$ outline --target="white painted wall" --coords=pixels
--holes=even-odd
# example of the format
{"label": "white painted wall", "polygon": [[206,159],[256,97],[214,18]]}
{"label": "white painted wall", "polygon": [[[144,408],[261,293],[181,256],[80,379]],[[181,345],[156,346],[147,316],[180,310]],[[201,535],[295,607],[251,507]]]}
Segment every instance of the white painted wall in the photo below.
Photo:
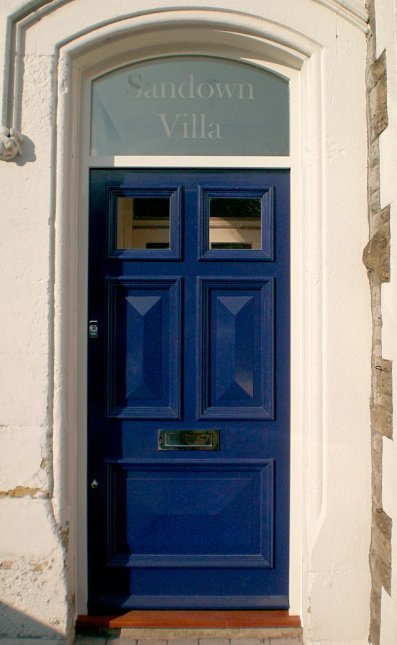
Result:
{"label": "white painted wall", "polygon": [[[382,285],[382,310],[383,326],[382,341],[383,357],[393,361],[393,408],[397,411],[397,345],[396,340],[397,318],[397,300],[396,285],[397,263],[397,188],[395,179],[397,170],[397,161],[395,149],[397,130],[397,7],[395,0],[376,0],[376,39],[377,57],[386,49],[387,73],[387,88],[388,126],[380,137],[380,162],[381,208],[390,204],[391,248],[391,281]],[[395,528],[397,524],[397,500],[396,496],[397,476],[397,445],[395,440],[383,438],[383,464],[382,499],[385,512],[391,517],[393,522],[392,539],[392,571],[391,596],[383,589],[381,605],[381,645],[388,645],[397,642],[397,533]],[[394,420],[394,433],[397,425]]]}
{"label": "white painted wall", "polygon": [[[199,0],[190,11],[182,1],[104,0],[55,0],[40,12],[17,20],[15,34],[18,54],[11,123],[26,135],[25,155],[15,163],[0,162],[1,186],[7,186],[7,209],[0,221],[0,291],[6,307],[0,338],[0,442],[5,465],[0,481],[3,492],[25,486],[32,497],[0,499],[0,517],[7,530],[0,532],[0,550],[3,602],[28,615],[30,632],[53,638],[66,634],[76,593],[79,611],[84,611],[85,597],[84,373],[86,249],[86,169],[79,143],[84,140],[84,129],[75,127],[80,118],[80,77],[111,56],[134,59],[163,49],[209,48],[253,58],[271,56],[276,63],[301,68],[296,107],[302,109],[295,136],[301,153],[293,158],[293,358],[292,393],[293,503],[291,567],[292,610],[302,616],[307,644],[341,645],[366,644],[369,623],[370,441],[368,400],[370,388],[370,308],[368,284],[360,256],[368,237],[366,196],[365,45],[364,3],[323,0],[249,0]],[[0,28],[4,34],[6,21],[15,10],[32,3],[8,0],[0,4]],[[8,610],[8,626],[0,616],[1,629],[10,636],[23,633]],[[182,39],[187,22],[193,27],[188,45]],[[222,25],[222,32],[213,32],[213,24]],[[167,32],[157,29],[167,23]],[[144,40],[138,34],[145,27]]]}

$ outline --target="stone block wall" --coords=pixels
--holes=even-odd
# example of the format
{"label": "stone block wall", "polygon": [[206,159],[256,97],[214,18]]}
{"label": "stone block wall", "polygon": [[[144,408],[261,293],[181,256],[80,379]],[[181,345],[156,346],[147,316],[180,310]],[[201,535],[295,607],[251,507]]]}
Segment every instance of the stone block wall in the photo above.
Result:
{"label": "stone block wall", "polygon": [[[382,174],[389,161],[382,148],[382,137],[389,125],[388,98],[388,86],[391,81],[388,77],[389,48],[379,50],[377,20],[384,18],[384,1],[369,0],[368,5],[370,24],[368,41],[367,90],[368,143],[368,209],[370,238],[363,254],[363,260],[368,272],[371,293],[373,329],[372,350],[371,426],[372,432],[372,520],[370,558],[370,565],[372,582],[370,626],[369,640],[374,645],[389,645],[390,641],[385,635],[385,625],[383,625],[382,598],[392,596],[392,531],[393,523],[389,508],[385,508],[385,498],[391,483],[384,473],[384,440],[393,440],[393,396],[392,379],[393,363],[386,357],[383,339],[384,304],[382,286],[391,281],[391,204],[384,200],[387,194],[383,189]],[[384,42],[383,24],[380,40]],[[389,10],[393,7],[389,1]]]}

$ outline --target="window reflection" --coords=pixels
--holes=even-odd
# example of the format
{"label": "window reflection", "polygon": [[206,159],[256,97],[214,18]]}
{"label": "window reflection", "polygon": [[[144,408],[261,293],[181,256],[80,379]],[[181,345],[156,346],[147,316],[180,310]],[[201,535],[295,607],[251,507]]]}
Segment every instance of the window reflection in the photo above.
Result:
{"label": "window reflection", "polygon": [[245,249],[250,249],[257,250],[262,248],[261,241],[261,199],[239,198],[210,198],[210,205],[209,232],[209,249],[228,249],[232,250]]}
{"label": "window reflection", "polygon": [[129,249],[170,249],[170,198],[142,197],[119,197],[117,200],[117,230],[116,241],[118,250]]}

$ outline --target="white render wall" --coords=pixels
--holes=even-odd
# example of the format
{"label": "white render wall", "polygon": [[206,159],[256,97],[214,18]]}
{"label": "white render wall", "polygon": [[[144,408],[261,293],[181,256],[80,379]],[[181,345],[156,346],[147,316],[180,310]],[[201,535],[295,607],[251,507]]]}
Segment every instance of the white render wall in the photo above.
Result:
{"label": "white render wall", "polygon": [[[3,304],[0,340],[1,365],[0,378],[0,573],[1,577],[0,636],[14,636],[62,638],[67,631],[67,615],[63,536],[67,532],[54,513],[52,434],[52,365],[53,361],[52,316],[53,301],[51,242],[51,151],[48,146],[53,119],[49,109],[42,104],[30,123],[31,135],[34,139],[39,163],[34,163],[31,154],[14,162],[0,162],[2,205],[0,221],[0,291]],[[48,71],[32,75],[30,82],[30,93],[49,82]],[[1,33],[5,34],[5,24],[8,12],[25,3],[6,2],[1,5]]]}
{"label": "white render wall", "polygon": [[[370,388],[370,296],[361,254],[368,237],[366,191],[365,61],[366,55],[364,2],[272,0],[202,0],[189,9],[183,1],[100,0],[53,1],[44,12],[16,20],[17,74],[6,125],[17,127],[26,138],[24,155],[15,162],[0,162],[0,185],[6,188],[6,206],[0,219],[0,286],[4,308],[0,341],[0,472],[0,558],[1,592],[0,635],[63,638],[70,634],[76,603],[81,613],[85,606],[84,507],[76,503],[85,496],[83,422],[84,361],[77,355],[85,334],[84,303],[85,268],[84,208],[76,205],[78,194],[84,203],[86,169],[79,143],[85,137],[71,126],[80,118],[78,76],[112,54],[133,60],[138,41],[137,27],[146,29],[145,40],[159,51],[170,35],[154,32],[162,23],[179,28],[188,22],[211,30],[214,23],[223,25],[225,53],[241,29],[245,50],[257,56],[271,45],[274,57],[302,68],[300,98],[303,116],[297,127],[300,153],[294,158],[293,240],[293,317],[298,332],[293,328],[293,527],[292,572],[293,612],[302,614],[307,645],[361,645],[367,642],[369,618],[370,440],[368,399]],[[18,8],[32,6],[30,2],[3,0],[0,6],[0,29],[5,33],[6,22]],[[195,36],[205,45],[205,31]],[[3,80],[8,68],[4,57]]]}
{"label": "white render wall", "polygon": [[[383,357],[393,361],[393,409],[397,411],[397,345],[396,340],[397,318],[397,295],[396,290],[397,258],[397,188],[395,179],[397,171],[396,143],[397,131],[397,7],[395,0],[376,0],[376,39],[377,57],[386,49],[387,73],[387,92],[388,126],[380,136],[380,190],[381,208],[390,203],[391,251],[391,281],[382,285],[382,317],[383,321],[382,348]],[[395,438],[393,440],[383,437],[383,465],[382,494],[383,508],[393,521],[392,540],[392,562],[391,595],[382,589],[381,612],[381,645],[388,645],[396,641],[397,627],[397,530],[397,499],[396,495],[397,485],[397,444]],[[396,423],[394,419],[394,437],[396,430]]]}

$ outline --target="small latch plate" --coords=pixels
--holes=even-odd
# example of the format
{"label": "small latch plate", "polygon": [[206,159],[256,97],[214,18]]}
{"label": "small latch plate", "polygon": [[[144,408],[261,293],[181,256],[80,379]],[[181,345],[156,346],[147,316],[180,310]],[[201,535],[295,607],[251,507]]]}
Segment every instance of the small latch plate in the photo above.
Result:
{"label": "small latch plate", "polygon": [[97,320],[90,320],[88,323],[88,335],[89,339],[94,339],[98,338],[99,331],[98,322]]}

